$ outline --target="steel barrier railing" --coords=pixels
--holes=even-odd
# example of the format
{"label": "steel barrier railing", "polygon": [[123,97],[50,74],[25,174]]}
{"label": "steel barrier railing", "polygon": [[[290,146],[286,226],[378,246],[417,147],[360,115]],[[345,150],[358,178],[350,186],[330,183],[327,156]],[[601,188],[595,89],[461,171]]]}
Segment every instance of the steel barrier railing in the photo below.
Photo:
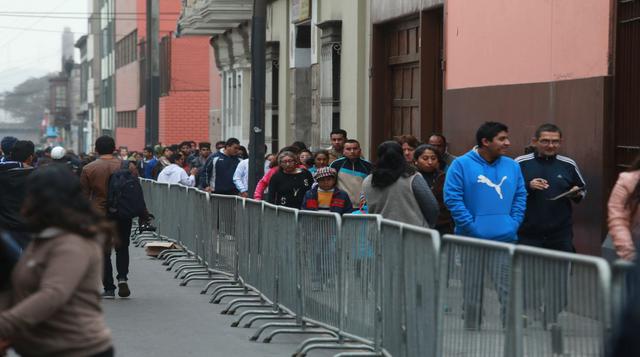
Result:
{"label": "steel barrier railing", "polygon": [[[309,333],[329,335],[305,340],[294,354],[301,356],[316,348],[351,350],[338,355],[377,356],[473,356],[604,355],[613,320],[626,299],[628,266],[615,267],[612,289],[610,268],[603,259],[455,236],[440,237],[436,231],[385,220],[375,215],[338,215],[330,213],[301,211],[239,197],[215,195],[193,189],[141,180],[149,211],[155,214],[158,231],[154,236],[179,243],[182,248],[161,254],[159,258],[170,264],[184,284],[191,280],[209,280],[202,294],[214,287],[211,301],[217,303],[234,296],[223,313],[233,314],[240,309],[244,309],[232,326],[249,326],[258,321],[265,321],[250,339],[258,340],[263,332],[270,331],[264,342],[282,333]],[[138,238],[143,244],[148,237]]]}

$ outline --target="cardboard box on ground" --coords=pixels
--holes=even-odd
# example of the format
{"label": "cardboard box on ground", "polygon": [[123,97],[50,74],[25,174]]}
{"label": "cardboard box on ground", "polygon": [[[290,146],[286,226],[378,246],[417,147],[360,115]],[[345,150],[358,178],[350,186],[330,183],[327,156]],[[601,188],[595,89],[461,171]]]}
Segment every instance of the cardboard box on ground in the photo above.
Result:
{"label": "cardboard box on ground", "polygon": [[145,251],[147,255],[152,257],[156,257],[163,251],[169,249],[179,249],[179,246],[172,242],[158,241],[154,241],[147,243],[145,246]]}

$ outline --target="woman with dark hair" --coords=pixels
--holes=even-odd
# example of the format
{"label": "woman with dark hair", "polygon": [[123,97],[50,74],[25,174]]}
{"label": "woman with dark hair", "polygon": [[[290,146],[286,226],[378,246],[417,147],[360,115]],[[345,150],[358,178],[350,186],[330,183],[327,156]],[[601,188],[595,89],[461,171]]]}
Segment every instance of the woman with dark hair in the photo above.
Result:
{"label": "woman with dark hair", "polygon": [[438,150],[432,145],[424,144],[417,147],[414,153],[414,165],[418,171],[423,177],[433,193],[439,205],[439,213],[435,229],[439,231],[441,235],[453,233],[453,224],[451,215],[444,203],[443,191],[445,179],[445,173],[442,168],[444,164],[442,156]]}
{"label": "woman with dark hair", "polygon": [[320,150],[315,153],[315,154],[313,158],[313,165],[309,170],[312,175],[315,175],[316,171],[324,167],[328,167],[329,166],[330,156],[329,151],[325,150]]}
{"label": "woman with dark hair", "polygon": [[396,141],[401,145],[404,158],[409,164],[413,164],[414,160],[414,153],[416,149],[420,144],[419,140],[415,136],[411,135],[403,135],[395,137],[395,141]]}
{"label": "woman with dark hair", "polygon": [[27,182],[27,195],[21,212],[34,234],[34,239],[24,252],[12,272],[12,290],[10,308],[0,312],[0,345],[8,342],[21,356],[113,356],[111,334],[105,323],[100,303],[104,243],[111,235],[112,229],[96,211],[82,193],[79,180],[66,169],[57,165],[52,165],[32,172]]}
{"label": "woman with dark hair", "polygon": [[377,149],[378,160],[371,174],[364,180],[363,185],[364,198],[368,206],[368,212],[374,214],[380,214],[385,218],[424,227],[435,227],[439,208],[436,199],[422,176],[410,165],[404,159],[402,148],[397,141],[388,141],[379,145]]}
{"label": "woman with dark hair", "polygon": [[612,191],[608,204],[608,227],[617,253],[622,259],[633,261],[636,254],[636,249],[634,243],[640,239],[640,212],[639,208],[640,200],[640,154],[631,166],[627,172],[620,173],[619,177]]}
{"label": "woman with dark hair", "polygon": [[298,159],[297,155],[289,151],[284,151],[278,157],[279,169],[272,177],[269,183],[268,190],[268,202],[278,205],[299,209],[302,205],[306,193],[311,187],[314,181],[312,175],[305,169],[299,167]]}

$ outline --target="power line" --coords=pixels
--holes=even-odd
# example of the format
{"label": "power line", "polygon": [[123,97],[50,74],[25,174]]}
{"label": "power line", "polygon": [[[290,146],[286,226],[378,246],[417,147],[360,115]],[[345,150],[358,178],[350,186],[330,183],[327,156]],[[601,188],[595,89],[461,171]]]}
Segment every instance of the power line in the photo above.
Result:
{"label": "power line", "polygon": [[[48,32],[53,33],[62,34],[65,32],[61,30],[40,29],[30,28],[16,27],[4,26],[0,26],[0,29],[19,30],[23,31],[44,32]],[[76,31],[68,31],[71,33],[79,35],[87,35],[91,34],[96,35],[101,35],[101,33],[100,32],[96,33],[80,32]],[[131,33],[129,33],[123,34],[117,33],[114,35],[119,36],[125,36]]]}
{"label": "power line", "polygon": [[[23,31],[22,31],[7,41],[3,42],[0,46],[0,48],[4,48],[7,45],[11,43],[15,40],[20,37],[20,36]],[[70,0],[62,0],[58,5],[54,7],[51,11],[55,11],[56,10],[67,3]],[[27,27],[32,27],[36,25],[38,23],[43,20],[42,18],[38,18],[32,23]]]}
{"label": "power line", "polygon": [[[0,17],[25,18],[53,19],[81,20],[85,21],[90,20],[103,20],[101,19],[111,20],[111,19],[115,20],[117,15],[115,14],[108,14],[105,16],[93,16],[89,15],[85,16],[66,16],[44,15],[18,14],[8,14],[0,13]],[[147,18],[143,16],[139,16],[133,15],[136,17],[118,17],[117,20],[130,21],[144,20]],[[178,19],[174,18],[159,18],[160,21],[175,21]]]}
{"label": "power line", "polygon": [[[90,12],[48,12],[26,11],[0,11],[0,13],[5,14],[49,14],[72,15],[90,15],[94,13]],[[126,15],[146,15],[146,12],[113,12],[117,15],[119,14]],[[160,12],[159,15],[180,15],[180,12]]]}

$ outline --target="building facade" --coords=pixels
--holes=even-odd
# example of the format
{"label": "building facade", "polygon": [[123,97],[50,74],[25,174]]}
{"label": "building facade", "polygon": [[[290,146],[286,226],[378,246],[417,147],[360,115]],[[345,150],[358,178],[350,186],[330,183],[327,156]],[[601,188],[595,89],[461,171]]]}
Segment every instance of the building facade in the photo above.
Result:
{"label": "building facade", "polygon": [[[87,98],[84,112],[89,127],[85,140],[91,142],[99,135],[110,135],[115,137],[117,146],[125,146],[132,150],[142,150],[145,144],[145,108],[147,79],[146,66],[146,0],[89,0],[89,31],[84,42],[78,44],[86,66],[82,96]],[[159,1],[160,82],[161,90],[159,104],[159,141],[164,144],[173,144],[185,140],[208,141],[212,139],[209,133],[214,121],[211,114],[209,102],[220,102],[215,96],[221,91],[210,92],[210,64],[213,60],[208,38],[176,38],[175,31],[181,4],[181,0]],[[220,82],[214,79],[213,83],[218,87]]]}
{"label": "building facade", "polygon": [[[514,2],[447,0],[399,0],[337,1],[272,0],[268,2],[267,18],[266,93],[265,123],[267,143],[272,151],[300,139],[315,149],[328,145],[328,133],[334,128],[345,128],[351,137],[361,141],[366,156],[373,158],[377,145],[397,135],[411,134],[424,141],[433,133],[443,133],[448,139],[451,153],[461,155],[473,148],[476,128],[484,121],[501,121],[509,126],[513,157],[521,155],[539,125],[550,121],[563,129],[564,139],[562,152],[578,162],[589,188],[588,198],[575,209],[575,246],[580,253],[599,254],[599,246],[606,233],[606,202],[617,173],[625,169],[640,150],[640,107],[637,100],[640,90],[640,74],[633,66],[640,58],[640,9],[635,2],[623,0],[525,0]],[[183,35],[212,35],[212,44],[222,81],[222,113],[220,122],[222,137],[236,136],[247,142],[249,136],[250,70],[251,1],[194,0],[185,2],[179,24]]]}
{"label": "building facade", "polygon": [[[269,151],[275,152],[280,148],[298,140],[303,141],[314,149],[329,147],[329,133],[336,128],[345,128],[351,137],[359,139],[364,147],[368,148],[370,127],[367,117],[369,112],[368,43],[368,1],[324,1],[274,0],[268,2],[267,12],[265,140]],[[204,35],[212,37],[211,41],[221,79],[221,114],[220,127],[221,138],[236,137],[248,144],[250,126],[251,58],[250,54],[252,1],[194,0],[185,3],[179,23],[182,35]]]}

